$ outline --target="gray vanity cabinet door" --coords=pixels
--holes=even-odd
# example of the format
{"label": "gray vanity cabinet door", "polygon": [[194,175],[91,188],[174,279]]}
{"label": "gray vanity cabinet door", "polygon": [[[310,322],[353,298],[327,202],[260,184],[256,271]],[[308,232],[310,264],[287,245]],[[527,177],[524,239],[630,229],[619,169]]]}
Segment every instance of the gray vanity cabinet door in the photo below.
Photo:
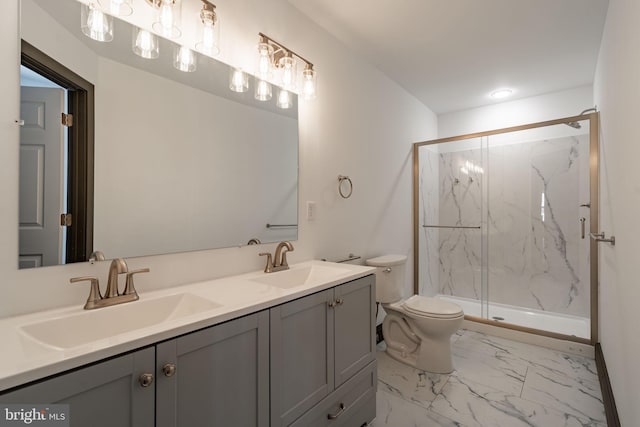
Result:
{"label": "gray vanity cabinet door", "polygon": [[287,426],[334,390],[333,348],[333,314],[328,305],[333,299],[333,290],[327,290],[270,309],[271,334],[271,427]]}
{"label": "gray vanity cabinet door", "polygon": [[371,275],[358,279],[335,288],[334,299],[339,302],[334,308],[335,324],[335,387],[338,387],[375,359],[375,276]]}
{"label": "gray vanity cabinet door", "polygon": [[139,377],[143,374],[153,374],[155,369],[155,349],[151,347],[121,356],[67,373],[17,390],[0,396],[0,403],[57,403],[70,405],[70,426],[75,427],[129,427],[153,427],[155,415],[154,408],[154,382],[147,387],[140,386]]}
{"label": "gray vanity cabinet door", "polygon": [[[157,394],[156,405],[157,427],[178,427],[219,426],[268,427],[269,420],[269,311],[263,311],[168,341],[157,345]],[[171,374],[171,365],[175,366],[175,371]]]}

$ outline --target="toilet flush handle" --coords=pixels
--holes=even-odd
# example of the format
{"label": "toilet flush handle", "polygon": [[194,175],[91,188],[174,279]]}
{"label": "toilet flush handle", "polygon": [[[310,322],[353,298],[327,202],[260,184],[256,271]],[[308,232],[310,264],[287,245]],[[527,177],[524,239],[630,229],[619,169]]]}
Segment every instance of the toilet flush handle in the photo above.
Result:
{"label": "toilet flush handle", "polygon": [[389,267],[388,267],[384,269],[383,272],[388,273],[389,273],[393,270]]}

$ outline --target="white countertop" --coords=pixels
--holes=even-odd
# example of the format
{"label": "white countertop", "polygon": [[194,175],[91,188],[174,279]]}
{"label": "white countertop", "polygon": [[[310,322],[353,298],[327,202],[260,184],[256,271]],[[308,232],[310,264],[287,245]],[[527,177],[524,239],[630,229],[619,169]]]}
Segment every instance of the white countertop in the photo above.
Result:
{"label": "white countertop", "polygon": [[318,261],[309,261],[290,266],[290,271],[315,266],[336,267],[336,273],[329,278],[309,278],[304,285],[285,289],[258,282],[253,278],[274,280],[279,273],[255,272],[150,292],[140,293],[140,300],[125,304],[132,306],[141,302],[177,294],[187,293],[221,305],[209,310],[177,319],[168,320],[149,326],[119,334],[71,348],[60,348],[47,345],[34,339],[22,330],[23,326],[57,319],[69,316],[89,316],[98,312],[106,314],[116,306],[85,311],[80,305],[13,317],[0,320],[0,342],[2,346],[0,353],[0,391],[139,348],[262,310],[374,273],[376,268],[347,264],[340,264]]}

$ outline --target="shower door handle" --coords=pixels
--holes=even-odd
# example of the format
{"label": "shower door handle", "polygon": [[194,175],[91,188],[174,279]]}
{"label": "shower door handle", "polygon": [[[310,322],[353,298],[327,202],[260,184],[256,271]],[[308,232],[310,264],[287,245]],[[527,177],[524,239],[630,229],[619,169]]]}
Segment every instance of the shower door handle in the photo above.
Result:
{"label": "shower door handle", "polygon": [[580,217],[581,229],[581,238],[584,239],[585,239],[585,228],[586,218],[582,217],[581,219]]}

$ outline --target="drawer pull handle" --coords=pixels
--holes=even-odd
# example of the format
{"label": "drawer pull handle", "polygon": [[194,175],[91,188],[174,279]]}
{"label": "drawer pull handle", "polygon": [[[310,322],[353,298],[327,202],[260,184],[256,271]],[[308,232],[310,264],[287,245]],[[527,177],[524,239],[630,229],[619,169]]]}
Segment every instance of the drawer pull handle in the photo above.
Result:
{"label": "drawer pull handle", "polygon": [[345,409],[345,405],[342,403],[340,403],[339,408],[340,408],[338,412],[335,414],[328,414],[327,418],[330,420],[332,420],[336,419],[340,416],[341,416]]}
{"label": "drawer pull handle", "polygon": [[153,382],[153,375],[148,373],[144,373],[139,376],[139,382],[142,387],[149,387]]}
{"label": "drawer pull handle", "polygon": [[168,363],[163,366],[163,372],[166,377],[172,377],[176,372],[176,365],[172,363]]}

